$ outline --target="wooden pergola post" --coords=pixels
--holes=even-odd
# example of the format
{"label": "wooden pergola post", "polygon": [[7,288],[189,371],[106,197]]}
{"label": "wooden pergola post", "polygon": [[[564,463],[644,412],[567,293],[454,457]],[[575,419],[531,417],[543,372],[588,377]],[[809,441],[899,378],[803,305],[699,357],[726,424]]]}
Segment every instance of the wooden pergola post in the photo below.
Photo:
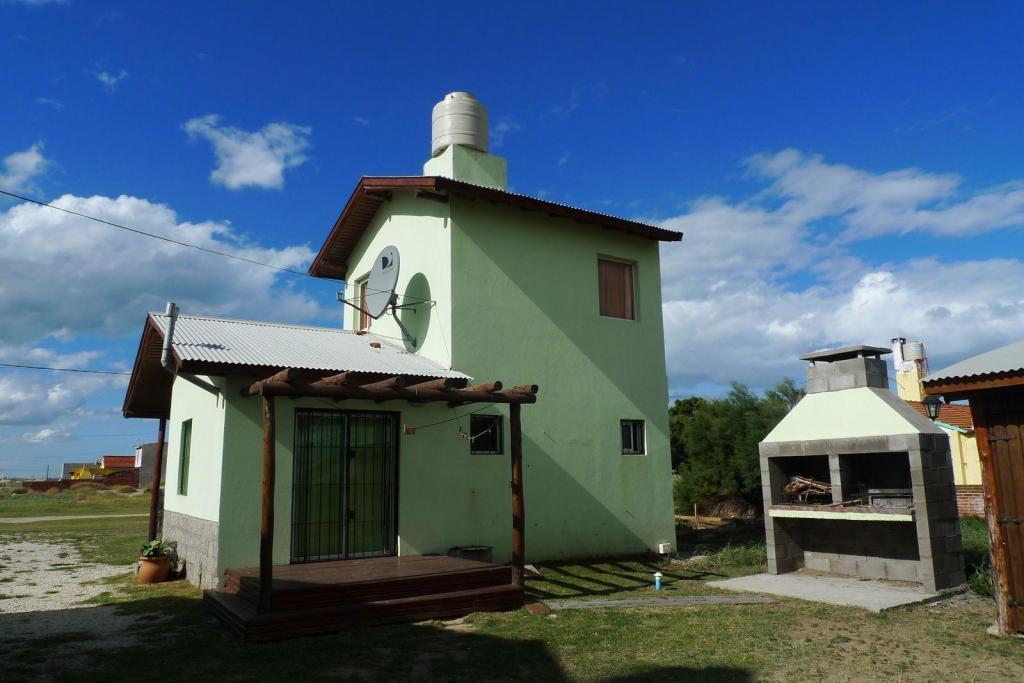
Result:
{"label": "wooden pergola post", "polygon": [[263,468],[262,491],[262,511],[259,565],[259,601],[258,608],[260,612],[270,612],[272,603],[274,503],[276,457],[275,452],[276,430],[274,395],[263,395],[262,400],[263,428]]}
{"label": "wooden pergola post", "polygon": [[525,510],[523,484],[522,455],[521,403],[510,403],[511,482],[513,522],[512,545],[512,558],[513,580],[516,585],[522,587],[524,583],[525,549]]}
{"label": "wooden pergola post", "polygon": [[166,418],[159,418],[157,441],[153,469],[153,481],[151,485],[151,496],[149,518],[148,540],[153,541],[157,536],[157,520],[159,512],[159,500],[163,466],[164,450],[164,444],[166,436]]}

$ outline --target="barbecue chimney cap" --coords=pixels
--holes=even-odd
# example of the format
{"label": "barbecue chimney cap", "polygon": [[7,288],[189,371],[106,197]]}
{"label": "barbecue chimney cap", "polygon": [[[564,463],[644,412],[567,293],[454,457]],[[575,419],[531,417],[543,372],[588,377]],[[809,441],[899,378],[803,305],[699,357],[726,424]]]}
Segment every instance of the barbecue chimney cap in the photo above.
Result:
{"label": "barbecue chimney cap", "polygon": [[826,362],[833,362],[860,357],[864,357],[877,358],[883,355],[892,353],[891,349],[880,347],[864,345],[849,346],[812,352],[799,356],[800,360],[815,362],[819,361]]}

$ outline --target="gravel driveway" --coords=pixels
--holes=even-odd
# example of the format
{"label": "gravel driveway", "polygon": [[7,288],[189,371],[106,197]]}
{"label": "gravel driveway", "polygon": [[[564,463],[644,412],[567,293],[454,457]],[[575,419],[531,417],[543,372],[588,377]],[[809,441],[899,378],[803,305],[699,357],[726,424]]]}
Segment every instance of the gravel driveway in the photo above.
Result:
{"label": "gravel driveway", "polygon": [[93,581],[133,571],[133,566],[84,563],[77,549],[72,544],[0,540],[0,644],[14,644],[38,637],[66,635],[68,645],[87,640],[92,648],[109,642],[124,645],[132,640],[132,632],[139,617],[119,613],[117,606],[97,606],[82,603],[87,599],[110,589],[109,585]]}

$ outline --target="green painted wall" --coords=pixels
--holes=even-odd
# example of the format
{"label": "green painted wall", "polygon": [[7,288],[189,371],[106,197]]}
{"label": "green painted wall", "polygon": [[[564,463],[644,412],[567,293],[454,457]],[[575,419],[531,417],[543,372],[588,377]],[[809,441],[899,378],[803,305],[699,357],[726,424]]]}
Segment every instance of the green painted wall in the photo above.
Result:
{"label": "green painted wall", "polygon": [[[388,315],[370,329],[445,366],[461,369],[478,379],[541,385],[538,404],[523,407],[528,559],[535,560],[644,552],[674,538],[666,403],[667,399],[657,242],[514,209],[455,198],[442,204],[399,192],[385,204],[355,250],[349,268],[350,282],[364,276],[382,246],[397,245],[403,258],[398,292],[437,301],[402,313],[402,320],[422,338],[417,350],[401,340],[401,331]],[[487,407],[484,412],[505,415],[503,455],[471,455],[468,441],[460,433],[469,429],[468,413],[483,406],[466,406],[453,411],[443,404],[414,408],[403,402],[378,404],[346,400],[337,408],[400,411],[399,424],[419,427],[415,434],[399,436],[399,553],[443,553],[453,545],[493,544],[497,561],[509,560],[511,535],[507,406]],[[181,380],[174,385],[168,467],[168,509],[220,521],[219,570],[258,564],[262,462],[262,422],[259,399],[241,397],[238,391],[256,378],[232,377],[219,400]],[[289,562],[294,413],[297,408],[327,408],[336,404],[315,399],[277,400],[277,477],[274,561]],[[600,254],[636,263],[637,321],[622,321],[598,316],[597,259]],[[176,497],[177,439],[184,416],[194,417],[192,475],[188,497]],[[645,419],[648,456],[620,456],[619,419]],[[346,308],[345,327],[354,327],[355,311]]]}
{"label": "green painted wall", "polygon": [[[170,416],[168,422],[168,444],[165,489],[165,509],[217,522],[220,516],[221,465],[224,443],[225,399],[223,395],[216,396],[178,377],[173,385]],[[187,496],[178,495],[181,451],[181,425],[187,419],[192,419],[191,450]],[[203,378],[220,386],[225,386],[223,378]]]}
{"label": "green painted wall", "polygon": [[[350,259],[347,280],[355,283],[368,275],[377,256],[384,247],[396,245],[400,254],[400,275],[396,290],[401,296],[399,304],[410,304],[411,308],[399,311],[400,319],[418,340],[415,347],[404,338],[401,330],[390,314],[372,322],[371,328],[374,333],[389,337],[397,344],[428,358],[446,367],[450,367],[451,329],[451,234],[448,204],[415,198],[413,192],[394,192],[392,200],[384,203],[355,248]],[[358,329],[359,311],[346,306],[345,328]],[[359,296],[354,283],[345,294],[348,299]],[[437,304],[413,303],[417,300],[434,300]]]}
{"label": "green painted wall", "polygon": [[[523,410],[528,559],[536,560],[647,551],[661,542],[674,542],[674,531],[658,242],[518,210],[455,198],[451,202],[453,229],[453,361],[456,368],[481,378],[541,385],[538,403]],[[631,321],[600,317],[598,305],[598,256],[631,261],[635,264],[637,320]],[[496,467],[488,484],[492,493],[479,523],[488,542],[507,547],[506,514],[509,496],[504,471]],[[645,419],[648,456],[621,456],[619,419]]]}
{"label": "green painted wall", "polygon": [[[445,553],[451,546],[483,543],[479,519],[490,512],[485,502],[495,496],[494,485],[507,488],[508,458],[500,455],[470,455],[468,441],[459,435],[460,428],[468,430],[468,420],[445,422],[454,415],[443,403],[411,408],[404,401],[380,404],[364,401],[333,402],[319,399],[276,399],[277,422],[274,562],[289,563],[291,538],[291,497],[295,411],[302,408],[359,410],[399,412],[398,425],[422,426],[442,422],[399,437],[399,554]],[[237,377],[228,381],[224,445],[222,507],[218,574],[231,567],[256,566],[257,562],[261,516],[262,452],[262,420],[260,399],[240,397],[239,390],[254,379]],[[487,520],[502,531],[507,545],[511,532],[511,501],[494,520]]]}

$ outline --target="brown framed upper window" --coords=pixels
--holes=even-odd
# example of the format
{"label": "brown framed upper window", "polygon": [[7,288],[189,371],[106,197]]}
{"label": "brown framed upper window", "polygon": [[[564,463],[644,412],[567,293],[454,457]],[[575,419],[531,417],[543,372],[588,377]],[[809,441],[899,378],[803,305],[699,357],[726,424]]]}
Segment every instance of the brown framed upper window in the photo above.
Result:
{"label": "brown framed upper window", "polygon": [[634,271],[633,264],[605,259],[599,259],[599,292],[600,312],[601,316],[635,320],[634,299]]}
{"label": "brown framed upper window", "polygon": [[359,302],[358,321],[358,330],[365,330],[369,328],[372,320],[366,312],[367,304],[367,290],[368,280],[364,280],[358,283]]}

